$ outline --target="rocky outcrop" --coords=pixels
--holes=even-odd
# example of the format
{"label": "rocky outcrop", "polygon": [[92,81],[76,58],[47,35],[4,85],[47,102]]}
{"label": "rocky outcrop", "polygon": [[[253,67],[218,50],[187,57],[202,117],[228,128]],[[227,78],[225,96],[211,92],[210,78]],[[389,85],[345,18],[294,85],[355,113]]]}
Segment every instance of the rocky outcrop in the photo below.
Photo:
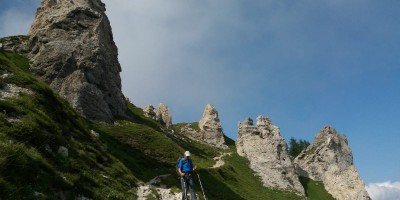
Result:
{"label": "rocky outcrop", "polygon": [[10,37],[2,38],[0,41],[0,50],[8,51],[24,55],[30,52],[27,46],[28,42],[28,36],[12,36]]}
{"label": "rocky outcrop", "polygon": [[29,32],[30,37],[29,44],[30,51],[29,56],[32,62],[31,71],[38,77],[46,82],[56,91],[61,95],[78,111],[90,119],[102,121],[111,121],[114,116],[118,116],[125,115],[126,107],[126,103],[123,95],[121,91],[121,80],[119,75],[121,68],[117,57],[118,55],[117,48],[114,42],[110,24],[105,12],[105,5],[99,0],[77,0],[71,1],[49,0],[42,0],[41,7],[37,9],[36,17]]}
{"label": "rocky outcrop", "polygon": [[238,154],[249,159],[251,168],[255,171],[258,176],[260,176],[264,186],[271,188],[276,188],[293,191],[301,195],[305,195],[304,189],[299,180],[289,156],[286,142],[281,136],[279,128],[271,123],[270,118],[259,116],[257,119],[257,124],[253,126],[253,120],[249,118],[243,122],[239,123],[238,128],[238,135],[236,145]]}
{"label": "rocky outcrop", "polygon": [[218,112],[213,105],[209,104],[207,104],[203,113],[203,115],[199,122],[199,124],[201,139],[205,142],[214,146],[219,147],[226,147],[225,142],[223,130],[218,116]]}
{"label": "rocky outcrop", "polygon": [[323,182],[326,189],[336,200],[371,200],[366,190],[363,182],[359,176],[357,171],[353,163],[353,156],[346,137],[339,135],[335,129],[329,126],[325,126],[315,137],[314,142],[294,160],[296,170],[299,175]]}
{"label": "rocky outcrop", "polygon": [[156,119],[156,114],[155,109],[153,105],[147,105],[143,110],[145,116],[149,118]]}
{"label": "rocky outcrop", "polygon": [[228,148],[226,144],[222,127],[220,120],[218,116],[218,112],[213,105],[207,104],[203,113],[202,117],[198,123],[187,124],[181,128],[180,133],[192,139],[200,141],[216,147],[225,149]]}
{"label": "rocky outcrop", "polygon": [[164,125],[168,128],[172,128],[172,116],[166,105],[162,103],[160,103],[156,109],[151,105],[146,106],[143,110],[145,116],[153,119],[159,122]]}
{"label": "rocky outcrop", "polygon": [[158,107],[155,112],[156,114],[156,120],[162,123],[168,128],[172,128],[172,116],[168,109],[168,108],[165,104],[161,103],[158,106]]}

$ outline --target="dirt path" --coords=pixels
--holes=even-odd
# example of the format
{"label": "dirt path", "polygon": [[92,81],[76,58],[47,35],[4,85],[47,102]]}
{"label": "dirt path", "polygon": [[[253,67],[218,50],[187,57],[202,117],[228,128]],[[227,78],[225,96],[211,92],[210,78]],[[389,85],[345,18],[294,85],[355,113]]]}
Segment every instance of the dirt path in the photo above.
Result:
{"label": "dirt path", "polygon": [[217,168],[223,166],[225,164],[224,157],[228,155],[230,156],[233,153],[231,152],[227,153],[224,153],[217,157],[212,158],[217,162],[214,164],[215,165],[209,168]]}

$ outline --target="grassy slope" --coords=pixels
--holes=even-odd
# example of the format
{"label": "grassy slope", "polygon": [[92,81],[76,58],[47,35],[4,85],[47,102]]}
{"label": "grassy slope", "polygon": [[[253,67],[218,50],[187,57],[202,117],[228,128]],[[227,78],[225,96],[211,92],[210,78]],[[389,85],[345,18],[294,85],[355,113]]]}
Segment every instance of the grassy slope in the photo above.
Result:
{"label": "grassy slope", "polygon": [[306,195],[310,198],[308,199],[312,199],[319,200],[317,199],[330,200],[334,200],[334,199],[325,189],[323,183],[319,181],[315,181],[311,179],[304,177],[300,177],[300,181],[305,189],[306,193]]}
{"label": "grassy slope", "polygon": [[[226,165],[216,169],[209,169],[214,163],[213,157],[219,155],[219,150],[179,135],[168,134],[161,125],[153,120],[144,117],[142,110],[130,104],[129,109],[130,119],[119,119],[113,124],[95,123],[89,122],[81,117],[61,98],[50,90],[47,85],[33,78],[28,71],[29,64],[27,59],[18,55],[4,52],[0,52],[0,67],[14,74],[6,78],[0,78],[0,87],[6,83],[12,83],[21,87],[30,88],[34,95],[22,94],[18,97],[0,101],[0,127],[0,199],[9,199],[34,198],[34,192],[44,193],[50,199],[57,198],[57,191],[63,191],[67,199],[73,199],[78,195],[98,199],[135,199],[132,188],[140,181],[145,182],[159,175],[166,174],[173,174],[162,182],[177,191],[180,186],[175,174],[175,163],[184,150],[190,150],[193,154],[192,158],[199,167],[199,173],[208,199],[302,199],[292,193],[264,188],[259,180],[248,166],[248,160],[235,153],[234,141],[227,138],[232,155],[225,158]],[[68,158],[61,157],[57,152],[59,146],[66,146],[69,150]],[[320,184],[317,189],[314,184],[308,184],[310,199],[321,199],[313,196],[312,190],[321,191]],[[11,116],[19,118],[20,122],[10,122],[6,119]],[[94,137],[89,131],[93,129],[100,134],[99,138]],[[196,177],[196,188],[199,194],[201,190]],[[47,151],[45,147],[50,147],[52,152]]]}
{"label": "grassy slope", "polygon": [[[31,76],[28,71],[29,64],[27,59],[18,55],[0,51],[0,67],[2,71],[6,70],[13,75],[1,79],[1,87],[11,83],[20,87],[29,88],[34,94],[21,94],[17,97],[0,100],[0,199],[29,199],[38,198],[56,199],[60,197],[57,193],[61,191],[67,199],[73,199],[79,195],[99,199],[131,199],[135,198],[131,189],[136,182],[134,177],[122,163],[107,152],[105,146],[95,137],[90,134],[87,122],[81,117],[61,98],[50,89],[47,85]],[[68,147],[69,157],[63,157],[57,153],[60,146]],[[10,122],[9,118],[18,118],[17,122]]]}

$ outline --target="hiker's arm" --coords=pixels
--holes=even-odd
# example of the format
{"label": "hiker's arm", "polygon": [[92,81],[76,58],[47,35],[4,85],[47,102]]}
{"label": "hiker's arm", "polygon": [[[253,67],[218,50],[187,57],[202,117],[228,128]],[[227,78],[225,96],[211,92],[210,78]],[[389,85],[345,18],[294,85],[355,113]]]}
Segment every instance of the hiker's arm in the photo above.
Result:
{"label": "hiker's arm", "polygon": [[182,172],[180,167],[179,169],[178,167],[178,171],[181,176],[184,176],[186,174]]}

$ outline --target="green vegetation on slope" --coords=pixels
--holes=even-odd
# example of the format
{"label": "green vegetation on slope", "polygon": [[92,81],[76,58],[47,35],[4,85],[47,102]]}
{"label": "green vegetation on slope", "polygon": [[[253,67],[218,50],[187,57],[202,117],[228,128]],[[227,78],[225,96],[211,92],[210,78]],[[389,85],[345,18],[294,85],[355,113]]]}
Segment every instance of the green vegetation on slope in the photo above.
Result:
{"label": "green vegetation on slope", "polygon": [[326,200],[334,200],[334,198],[326,191],[322,182],[320,181],[315,181],[306,177],[299,177],[301,183],[305,189],[308,199],[313,200],[317,200],[321,199]]}
{"label": "green vegetation on slope", "polygon": [[[0,67],[2,72],[10,75],[1,78],[3,90],[8,83],[19,87],[29,89],[31,93],[21,93],[15,97],[11,97],[0,100],[0,199],[32,199],[36,198],[51,199],[57,199],[63,196],[69,199],[75,199],[78,195],[98,199],[135,199],[132,189],[135,183],[135,179],[123,164],[106,152],[105,146],[89,132],[86,120],[81,117],[61,98],[56,94],[44,83],[32,77],[28,72],[29,64],[28,59],[12,53],[0,51]],[[58,153],[60,147],[67,147],[69,156],[65,157]]]}
{"label": "green vegetation on slope", "polygon": [[[29,72],[29,60],[17,54],[0,51],[0,72],[10,74],[0,78],[0,89],[4,88],[9,84],[29,89],[32,93],[21,93],[14,97],[0,99],[0,199],[60,199],[61,195],[68,199],[74,199],[79,196],[95,199],[136,199],[134,188],[141,182],[146,182],[159,175],[172,174],[161,182],[176,192],[180,192],[180,185],[175,173],[176,161],[186,149],[191,151],[193,160],[199,167],[199,173],[208,199],[227,199],[232,200],[250,199],[254,200],[283,199],[303,199],[291,192],[265,188],[259,179],[248,166],[248,160],[237,155],[234,141],[226,137],[229,149],[223,151],[202,143],[190,139],[178,133],[182,124],[176,125],[174,134],[154,120],[144,117],[143,110],[129,103],[128,118],[118,117],[113,124],[100,123],[87,121],[74,111],[65,100],[55,93],[44,83],[34,78]],[[309,199],[320,199],[327,194],[321,183],[315,184],[312,180],[304,181]],[[210,168],[215,164],[214,157],[218,156],[223,152],[230,152],[230,155],[225,157],[225,165],[218,168]],[[58,152],[60,147],[68,147],[68,156],[64,157]],[[201,189],[196,174],[195,181],[197,193],[201,195]],[[191,123],[192,128],[198,130],[198,123]],[[93,136],[91,129],[99,133],[99,137]]]}

